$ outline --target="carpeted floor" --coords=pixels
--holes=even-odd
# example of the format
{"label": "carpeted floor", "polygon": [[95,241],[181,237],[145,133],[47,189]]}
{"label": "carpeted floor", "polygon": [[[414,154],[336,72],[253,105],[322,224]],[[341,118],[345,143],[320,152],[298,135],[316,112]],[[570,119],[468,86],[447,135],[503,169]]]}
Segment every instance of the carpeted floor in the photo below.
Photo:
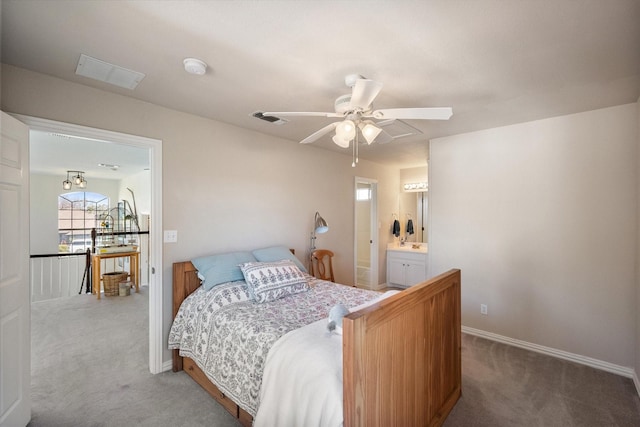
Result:
{"label": "carpeted floor", "polygon": [[463,334],[462,357],[462,396],[444,423],[445,427],[463,426],[467,427],[511,426],[559,426],[601,427],[608,426],[640,426],[640,399],[631,379],[563,360],[469,335]]}
{"label": "carpeted floor", "polygon": [[[125,297],[108,297],[100,300],[88,295],[32,304],[32,394],[33,402],[31,427],[83,426],[87,427],[152,426],[156,427],[173,426],[239,426],[238,422],[185,374],[168,372],[152,376],[148,369],[148,290],[144,286],[140,293]],[[445,422],[445,427],[466,426],[640,426],[640,400],[630,379],[528,351],[463,334],[463,395]]]}
{"label": "carpeted floor", "polygon": [[32,420],[29,427],[57,427],[184,426],[238,426],[238,422],[184,373],[167,372],[151,376],[148,367],[148,289],[142,286],[141,293],[123,297],[104,297],[100,300],[86,294],[63,299],[32,304]]}

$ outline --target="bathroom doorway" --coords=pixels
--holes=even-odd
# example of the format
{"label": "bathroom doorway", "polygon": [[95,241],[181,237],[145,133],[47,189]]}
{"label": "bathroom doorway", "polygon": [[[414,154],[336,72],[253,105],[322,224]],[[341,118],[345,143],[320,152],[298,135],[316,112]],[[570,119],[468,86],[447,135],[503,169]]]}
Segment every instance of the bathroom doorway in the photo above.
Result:
{"label": "bathroom doorway", "polygon": [[354,228],[355,232],[354,241],[354,282],[357,287],[368,289],[378,289],[378,246],[377,219],[377,181],[366,178],[356,177],[355,182],[354,200],[355,224]]}

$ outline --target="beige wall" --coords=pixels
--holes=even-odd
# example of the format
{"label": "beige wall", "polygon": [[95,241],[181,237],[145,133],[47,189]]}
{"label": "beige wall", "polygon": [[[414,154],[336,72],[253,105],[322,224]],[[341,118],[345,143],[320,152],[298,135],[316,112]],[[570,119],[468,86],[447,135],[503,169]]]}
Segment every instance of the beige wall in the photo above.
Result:
{"label": "beige wall", "polygon": [[[126,200],[130,205],[132,210],[137,210],[138,215],[150,214],[151,210],[151,175],[149,169],[126,177],[119,182],[119,196],[118,200]],[[135,205],[131,192],[127,191],[129,187],[134,192],[135,198]]]}
{"label": "beige wall", "polygon": [[[636,230],[637,234],[636,247],[637,254],[636,265],[636,334],[635,359],[635,376],[634,378],[637,391],[640,393],[640,309],[640,213],[638,216],[638,221]],[[638,203],[637,208],[638,212],[640,212],[640,173],[638,172],[640,169],[640,97],[637,103],[637,121],[638,125],[637,132],[637,161],[636,168],[637,198]]]}
{"label": "beige wall", "polygon": [[[306,253],[315,211],[320,211],[331,227],[329,232],[318,236],[317,246],[329,248],[335,252],[335,272],[337,280],[350,285],[353,281],[354,201],[354,175],[378,180],[379,218],[389,218],[392,212],[397,212],[399,170],[361,160],[357,168],[351,168],[351,157],[250,131],[219,122],[176,111],[10,66],[2,65],[1,109],[5,111],[163,140],[163,228],[178,230],[178,242],[163,246],[164,331],[167,336],[171,320],[171,263],[206,254],[281,244],[294,248],[300,257]],[[385,227],[380,227],[380,281],[386,277],[385,248],[391,234]],[[170,354],[167,350],[164,360],[169,360]]]}
{"label": "beige wall", "polygon": [[[638,156],[638,108],[636,103],[439,139],[431,141],[430,164],[430,253],[432,275],[453,267],[461,268],[463,280],[463,325],[470,327],[631,368],[636,363],[637,333],[636,233],[638,217]],[[488,304],[488,316],[480,315],[480,304]]]}

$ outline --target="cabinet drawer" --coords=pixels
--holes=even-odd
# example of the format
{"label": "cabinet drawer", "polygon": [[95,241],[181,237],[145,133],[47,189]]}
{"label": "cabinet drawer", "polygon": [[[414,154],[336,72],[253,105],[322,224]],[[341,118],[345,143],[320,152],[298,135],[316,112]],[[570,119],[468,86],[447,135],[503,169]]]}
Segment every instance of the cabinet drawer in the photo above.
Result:
{"label": "cabinet drawer", "polygon": [[204,373],[196,364],[192,359],[184,358],[184,364],[183,368],[187,374],[195,378],[198,378],[204,382],[197,381],[206,391],[230,413],[237,418],[239,407],[230,399],[219,390],[215,385],[210,382]]}
{"label": "cabinet drawer", "polygon": [[408,261],[413,261],[425,263],[426,259],[426,254],[424,253],[413,252],[403,251],[397,251],[389,250],[386,256],[396,259],[400,259]]}

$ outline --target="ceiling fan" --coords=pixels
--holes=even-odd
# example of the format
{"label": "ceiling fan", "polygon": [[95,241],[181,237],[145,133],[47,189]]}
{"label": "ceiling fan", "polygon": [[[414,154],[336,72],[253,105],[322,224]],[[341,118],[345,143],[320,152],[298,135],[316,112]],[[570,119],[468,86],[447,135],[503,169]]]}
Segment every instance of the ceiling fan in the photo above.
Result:
{"label": "ceiling fan", "polygon": [[359,135],[363,136],[368,145],[374,142],[383,143],[389,142],[395,138],[383,130],[384,126],[397,120],[407,119],[412,120],[448,120],[452,115],[452,108],[448,107],[428,108],[412,108],[374,109],[372,103],[382,89],[382,83],[367,79],[358,74],[350,74],[345,77],[345,84],[352,89],[351,93],[340,96],[335,101],[334,106],[335,112],[263,112],[264,116],[276,117],[281,116],[309,116],[335,118],[344,119],[328,124],[299,142],[305,144],[314,142],[323,136],[335,130],[335,135],[331,138],[335,144],[343,148],[348,148],[353,140],[353,167],[358,162],[357,156]]}

